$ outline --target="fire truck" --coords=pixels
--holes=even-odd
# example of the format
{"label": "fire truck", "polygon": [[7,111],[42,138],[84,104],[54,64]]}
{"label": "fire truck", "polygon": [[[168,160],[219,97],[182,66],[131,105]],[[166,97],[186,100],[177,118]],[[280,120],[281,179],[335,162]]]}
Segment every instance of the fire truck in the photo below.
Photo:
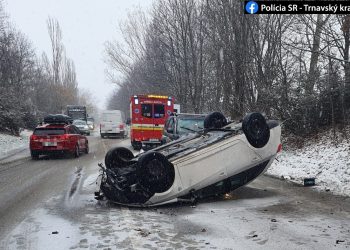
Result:
{"label": "fire truck", "polygon": [[143,145],[148,146],[156,146],[162,144],[162,136],[164,125],[167,119],[174,111],[174,100],[171,96],[153,95],[135,95],[131,97],[130,102],[131,132],[130,131],[131,144],[135,150],[140,150]]}

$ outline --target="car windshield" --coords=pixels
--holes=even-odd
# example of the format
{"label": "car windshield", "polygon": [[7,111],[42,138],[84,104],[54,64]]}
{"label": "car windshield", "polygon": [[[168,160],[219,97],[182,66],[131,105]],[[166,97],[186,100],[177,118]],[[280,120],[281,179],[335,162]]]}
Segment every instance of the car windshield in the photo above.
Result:
{"label": "car windshield", "polygon": [[199,118],[187,118],[183,119],[178,119],[178,124],[177,128],[178,134],[185,134],[202,130],[204,127],[204,120]]}
{"label": "car windshield", "polygon": [[86,122],[81,120],[77,121],[74,121],[73,124],[76,125],[86,125]]}
{"label": "car windshield", "polygon": [[38,128],[34,130],[33,134],[36,135],[61,135],[65,133],[65,129],[63,128]]}

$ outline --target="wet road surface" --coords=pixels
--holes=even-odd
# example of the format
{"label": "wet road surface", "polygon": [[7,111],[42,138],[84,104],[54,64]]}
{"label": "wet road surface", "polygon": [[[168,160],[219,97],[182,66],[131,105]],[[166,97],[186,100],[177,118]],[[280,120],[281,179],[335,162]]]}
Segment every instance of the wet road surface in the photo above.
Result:
{"label": "wet road surface", "polygon": [[265,176],[260,177],[249,185],[224,196],[203,200],[194,206],[187,204],[175,204],[155,208],[139,209],[122,207],[94,200],[95,182],[98,175],[97,163],[102,162],[105,154],[110,147],[118,145],[129,146],[129,141],[121,139],[102,139],[96,134],[89,137],[90,153],[77,159],[71,158],[42,159],[37,161],[29,160],[17,161],[13,163],[0,165],[0,249],[282,249],[350,249],[350,198],[333,196],[327,193],[320,193],[308,188],[297,186]]}

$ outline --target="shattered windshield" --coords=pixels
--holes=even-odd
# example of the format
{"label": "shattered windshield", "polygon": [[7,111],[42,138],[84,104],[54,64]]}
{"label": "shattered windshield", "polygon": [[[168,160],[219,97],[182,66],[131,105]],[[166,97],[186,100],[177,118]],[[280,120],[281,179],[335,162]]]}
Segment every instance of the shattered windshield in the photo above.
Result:
{"label": "shattered windshield", "polygon": [[202,130],[204,127],[204,120],[202,119],[178,119],[178,123],[177,130],[178,134],[185,134]]}

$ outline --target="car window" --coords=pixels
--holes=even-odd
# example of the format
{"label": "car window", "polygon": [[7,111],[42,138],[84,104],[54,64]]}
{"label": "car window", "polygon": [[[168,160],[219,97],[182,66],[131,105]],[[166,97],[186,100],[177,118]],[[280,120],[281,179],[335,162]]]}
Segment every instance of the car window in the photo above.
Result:
{"label": "car window", "polygon": [[74,121],[73,124],[76,125],[86,125],[86,122],[84,121]]}
{"label": "car window", "polygon": [[36,135],[61,135],[65,133],[65,129],[63,128],[38,128],[34,130],[33,134]]}
{"label": "car window", "polygon": [[165,116],[165,112],[164,105],[162,104],[154,104],[154,118],[163,118]]}
{"label": "car window", "polygon": [[152,104],[141,104],[142,114],[143,117],[152,118]]}
{"label": "car window", "polygon": [[74,126],[70,126],[68,130],[68,133],[71,134],[80,134],[80,131]]}
{"label": "car window", "polygon": [[180,134],[184,134],[202,130],[204,127],[204,120],[200,119],[190,119],[186,118],[188,119],[178,119],[178,121],[177,132]]}
{"label": "car window", "polygon": [[101,119],[101,121],[105,122],[109,122],[120,121],[122,118],[122,113],[118,112],[119,113],[103,113]]}

